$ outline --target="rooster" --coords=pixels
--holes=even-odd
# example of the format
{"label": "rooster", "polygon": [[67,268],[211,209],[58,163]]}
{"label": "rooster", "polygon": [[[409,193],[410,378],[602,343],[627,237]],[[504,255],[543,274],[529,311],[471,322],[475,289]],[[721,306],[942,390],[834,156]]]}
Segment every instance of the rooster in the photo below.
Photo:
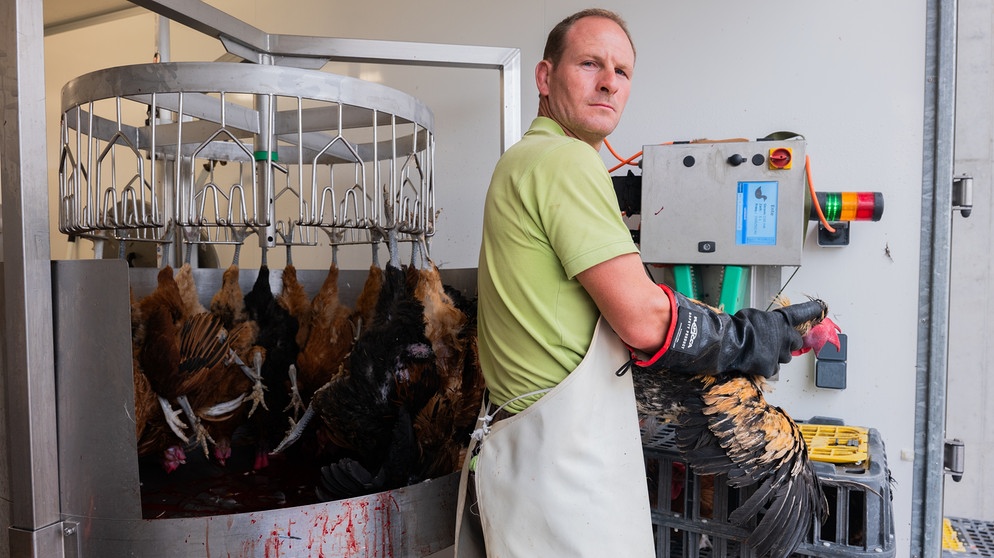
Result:
{"label": "rooster", "polygon": [[[755,491],[727,518],[732,524],[752,530],[744,542],[760,556],[785,557],[794,551],[810,528],[812,517],[822,522],[827,518],[828,506],[818,478],[808,458],[808,452],[799,427],[781,408],[770,405],[762,395],[766,386],[764,377],[732,373],[689,376],[665,371],[654,373],[633,365],[633,379],[639,412],[643,415],[672,418],[676,425],[676,444],[691,468],[699,475],[725,474],[731,487],[756,487]],[[822,345],[832,339],[825,331],[836,327],[826,316],[828,307],[821,301],[821,315],[795,326],[810,346],[812,338],[819,338]]]}

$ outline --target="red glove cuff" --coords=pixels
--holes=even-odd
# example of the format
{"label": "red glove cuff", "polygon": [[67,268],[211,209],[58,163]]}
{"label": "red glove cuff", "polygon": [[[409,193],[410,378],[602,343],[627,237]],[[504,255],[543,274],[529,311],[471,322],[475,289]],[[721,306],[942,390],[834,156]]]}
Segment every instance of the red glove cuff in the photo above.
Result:
{"label": "red glove cuff", "polygon": [[668,297],[670,304],[671,317],[663,343],[660,349],[651,357],[646,361],[639,360],[635,357],[636,353],[630,346],[628,347],[636,366],[643,367],[650,366],[663,356],[670,346],[676,328],[678,307],[676,301],[673,290],[664,284],[657,284]]}

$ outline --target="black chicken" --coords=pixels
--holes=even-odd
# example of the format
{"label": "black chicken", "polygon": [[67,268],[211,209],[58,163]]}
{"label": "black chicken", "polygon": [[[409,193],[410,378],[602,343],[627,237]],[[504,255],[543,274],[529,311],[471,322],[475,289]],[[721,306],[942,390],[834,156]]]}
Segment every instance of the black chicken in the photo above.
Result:
{"label": "black chicken", "polygon": [[[732,524],[752,530],[744,542],[760,556],[786,557],[795,550],[810,527],[813,518],[823,522],[828,516],[827,502],[816,473],[810,463],[807,448],[798,425],[781,408],[770,405],[762,395],[766,380],[761,376],[735,373],[688,375],[664,370],[653,372],[634,366],[632,370],[639,413],[644,415],[671,418],[676,424],[676,443],[689,465],[700,475],[725,474],[729,486],[740,488],[754,486],[756,490],[727,517]],[[821,315],[794,326],[803,336],[825,320],[827,306],[821,303]]]}
{"label": "black chicken", "polygon": [[313,404],[322,420],[324,432],[335,445],[353,452],[360,467],[349,461],[336,461],[322,468],[322,484],[318,488],[319,498],[340,498],[360,495],[340,492],[341,488],[349,485],[340,481],[343,476],[366,477],[362,469],[372,473],[371,478],[381,480],[367,487],[368,492],[405,486],[419,479],[411,478],[417,466],[417,451],[413,430],[412,419],[438,389],[438,376],[431,344],[425,335],[424,306],[407,288],[406,275],[399,264],[395,230],[388,234],[390,256],[373,320],[357,340],[349,357],[346,371],[315,394]]}
{"label": "black chicken", "polygon": [[245,310],[249,320],[254,321],[259,328],[255,343],[265,351],[265,358],[261,364],[261,380],[266,392],[260,406],[251,410],[250,420],[256,435],[257,452],[254,466],[256,470],[267,467],[269,451],[278,444],[285,432],[287,424],[287,416],[285,412],[291,401],[288,370],[295,361],[299,352],[296,337],[298,330],[298,322],[285,307],[278,304],[270,285],[270,272],[267,262],[267,250],[263,247],[262,260],[257,278],[252,288],[244,297]]}

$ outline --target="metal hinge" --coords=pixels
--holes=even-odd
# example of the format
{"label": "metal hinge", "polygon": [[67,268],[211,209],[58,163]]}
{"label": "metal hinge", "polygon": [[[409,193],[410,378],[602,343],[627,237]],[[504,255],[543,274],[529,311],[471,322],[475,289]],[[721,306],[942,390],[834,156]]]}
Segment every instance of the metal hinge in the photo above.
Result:
{"label": "metal hinge", "polygon": [[953,178],[952,199],[952,211],[959,211],[964,218],[969,217],[972,211],[973,203],[973,177],[964,174]]}
{"label": "metal hinge", "polygon": [[944,453],[943,464],[945,474],[950,474],[953,481],[958,482],[961,480],[964,472],[965,456],[965,445],[960,439],[944,440]]}

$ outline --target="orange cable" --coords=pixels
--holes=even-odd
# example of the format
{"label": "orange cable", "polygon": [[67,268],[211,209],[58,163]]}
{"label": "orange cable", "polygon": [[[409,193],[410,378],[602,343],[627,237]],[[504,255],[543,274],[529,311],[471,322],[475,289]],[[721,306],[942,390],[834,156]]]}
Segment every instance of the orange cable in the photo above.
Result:
{"label": "orange cable", "polygon": [[836,231],[827,221],[817,198],[811,175],[810,156],[806,154],[805,159],[805,170],[810,193],[813,205],[822,224],[829,233],[834,234]]}
{"label": "orange cable", "polygon": [[624,161],[620,155],[614,150],[609,141],[608,141],[606,137],[604,140],[604,144],[608,149],[611,154],[619,161]]}
{"label": "orange cable", "polygon": [[634,165],[633,161],[637,158],[642,156],[643,152],[644,151],[640,151],[626,160],[621,160],[621,162],[608,170],[609,173],[614,171],[624,166],[629,164]]}
{"label": "orange cable", "polygon": [[634,155],[626,159],[622,158],[613,148],[605,137],[604,142],[610,153],[621,163],[607,170],[609,173],[614,171],[626,165],[633,164],[632,161],[641,156],[644,152],[640,151]]}

